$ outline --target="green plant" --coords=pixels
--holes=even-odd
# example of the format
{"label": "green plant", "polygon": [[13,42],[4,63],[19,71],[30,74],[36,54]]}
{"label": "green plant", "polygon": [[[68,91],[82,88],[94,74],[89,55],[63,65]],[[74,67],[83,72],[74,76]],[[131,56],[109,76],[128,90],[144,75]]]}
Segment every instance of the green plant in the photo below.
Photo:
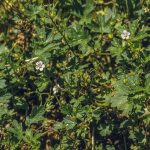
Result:
{"label": "green plant", "polygon": [[101,150],[118,150],[125,149],[138,150],[150,148],[150,70],[150,53],[149,36],[150,32],[149,23],[149,11],[150,1],[138,0],[85,0],[26,0],[1,0],[0,7],[0,85],[0,149],[23,150],[27,149],[36,150],[51,149],[68,150],[72,149]]}

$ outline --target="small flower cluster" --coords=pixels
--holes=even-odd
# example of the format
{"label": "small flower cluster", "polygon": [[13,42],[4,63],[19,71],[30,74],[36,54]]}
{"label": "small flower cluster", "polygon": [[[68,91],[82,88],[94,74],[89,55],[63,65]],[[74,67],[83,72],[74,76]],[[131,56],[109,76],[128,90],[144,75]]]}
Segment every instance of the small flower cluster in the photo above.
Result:
{"label": "small flower cluster", "polygon": [[41,61],[38,61],[37,63],[36,61],[36,68],[35,66],[36,70],[44,71],[42,70],[45,68],[45,64]]}
{"label": "small flower cluster", "polygon": [[121,35],[122,39],[125,40],[129,39],[130,35],[130,32],[126,31],[128,30],[123,30],[122,34]]}
{"label": "small flower cluster", "polygon": [[53,87],[53,93],[56,94],[59,92],[60,86],[61,85],[57,84]]}
{"label": "small flower cluster", "polygon": [[[38,61],[37,63],[36,61],[36,68],[35,66],[36,70],[44,71],[42,70],[45,68],[45,64],[41,61]],[[57,94],[58,93],[60,89],[60,85],[58,84],[57,84],[53,87],[52,91],[53,89],[53,94]]]}

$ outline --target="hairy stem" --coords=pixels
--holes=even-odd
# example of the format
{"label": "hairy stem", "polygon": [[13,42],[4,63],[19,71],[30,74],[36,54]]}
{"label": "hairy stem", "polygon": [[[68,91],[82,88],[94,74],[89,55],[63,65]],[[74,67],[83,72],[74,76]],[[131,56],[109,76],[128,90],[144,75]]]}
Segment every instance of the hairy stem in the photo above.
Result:
{"label": "hairy stem", "polygon": [[92,139],[91,137],[92,143],[92,150],[95,150],[95,130],[94,121],[92,124]]}
{"label": "hairy stem", "polygon": [[126,7],[128,15],[129,15],[129,9],[128,4],[128,0],[126,0]]}

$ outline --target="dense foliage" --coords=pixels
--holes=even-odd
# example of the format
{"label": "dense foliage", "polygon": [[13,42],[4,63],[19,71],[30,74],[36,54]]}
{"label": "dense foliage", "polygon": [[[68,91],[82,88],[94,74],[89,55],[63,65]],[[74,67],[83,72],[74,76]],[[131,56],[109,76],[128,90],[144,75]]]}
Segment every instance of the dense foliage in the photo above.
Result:
{"label": "dense foliage", "polygon": [[0,3],[0,150],[90,150],[150,150],[150,44],[149,46],[150,34],[150,0],[44,0],[1,0]]}

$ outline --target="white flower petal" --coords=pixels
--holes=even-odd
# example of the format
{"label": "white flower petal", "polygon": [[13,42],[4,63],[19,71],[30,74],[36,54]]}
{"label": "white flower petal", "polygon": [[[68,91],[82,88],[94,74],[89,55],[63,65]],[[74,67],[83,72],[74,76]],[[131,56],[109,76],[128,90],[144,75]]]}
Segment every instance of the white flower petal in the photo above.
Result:
{"label": "white flower petal", "polygon": [[54,91],[52,92],[55,94],[58,92]]}
{"label": "white flower petal", "polygon": [[121,37],[123,40],[128,39],[129,39],[130,34],[131,33],[126,30],[123,30],[122,35],[121,33]]}
{"label": "white flower petal", "polygon": [[43,71],[44,68],[40,67],[42,68],[39,68],[40,71]]}
{"label": "white flower petal", "polygon": [[54,94],[58,93],[58,89],[57,86],[54,86],[53,88],[53,92]]}
{"label": "white flower petal", "polygon": [[122,39],[125,39],[125,37],[122,33],[121,35]]}
{"label": "white flower petal", "polygon": [[40,67],[45,68],[45,64],[41,64],[43,65]]}
{"label": "white flower petal", "polygon": [[39,65],[39,62],[36,62],[36,65]]}
{"label": "white flower petal", "polygon": [[123,34],[126,34],[127,32],[127,30],[123,30]]}
{"label": "white flower petal", "polygon": [[39,66],[34,67],[37,69],[35,70],[39,70]]}
{"label": "white flower petal", "polygon": [[60,85],[59,84],[55,85],[59,88],[60,88]]}

